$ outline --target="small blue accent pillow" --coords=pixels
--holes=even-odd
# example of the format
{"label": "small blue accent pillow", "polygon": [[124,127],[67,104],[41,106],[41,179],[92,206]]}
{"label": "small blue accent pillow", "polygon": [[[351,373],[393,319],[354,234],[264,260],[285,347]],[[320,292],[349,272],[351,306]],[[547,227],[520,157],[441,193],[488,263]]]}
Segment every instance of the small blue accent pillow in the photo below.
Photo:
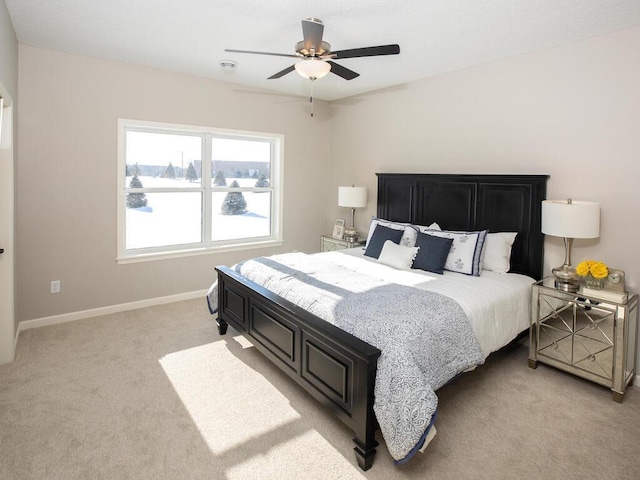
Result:
{"label": "small blue accent pillow", "polygon": [[420,269],[439,274],[443,274],[444,266],[446,262],[453,242],[452,238],[437,237],[423,233],[419,233],[416,242],[416,247],[420,247],[411,268],[416,269]]}
{"label": "small blue accent pillow", "polygon": [[397,230],[378,224],[375,229],[367,245],[364,255],[378,259],[384,245],[385,241],[390,240],[394,243],[399,244],[404,232],[403,230]]}

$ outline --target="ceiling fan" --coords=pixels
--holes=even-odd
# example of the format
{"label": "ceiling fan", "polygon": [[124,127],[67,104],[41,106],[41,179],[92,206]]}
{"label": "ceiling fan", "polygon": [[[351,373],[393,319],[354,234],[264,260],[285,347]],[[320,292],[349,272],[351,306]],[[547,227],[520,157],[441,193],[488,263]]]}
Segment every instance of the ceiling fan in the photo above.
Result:
{"label": "ceiling fan", "polygon": [[225,49],[226,52],[242,53],[279,56],[297,58],[298,62],[272,75],[267,79],[277,79],[291,72],[295,69],[300,75],[313,81],[323,77],[330,72],[347,80],[357,78],[359,74],[333,61],[350,58],[399,54],[401,48],[396,44],[351,49],[332,52],[330,44],[322,40],[324,27],[322,21],[316,18],[307,18],[302,20],[303,40],[297,43],[295,47],[295,54],[288,54],[241,50]]}

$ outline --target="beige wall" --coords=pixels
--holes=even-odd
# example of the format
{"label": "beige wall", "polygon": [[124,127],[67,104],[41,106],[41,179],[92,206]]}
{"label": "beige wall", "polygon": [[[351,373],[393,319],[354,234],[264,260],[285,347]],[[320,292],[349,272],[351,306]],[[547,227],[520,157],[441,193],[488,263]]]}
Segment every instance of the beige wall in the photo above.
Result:
{"label": "beige wall", "polygon": [[[368,186],[372,195],[367,209],[356,213],[356,223],[361,231],[366,231],[368,220],[375,212],[376,172],[473,173],[524,173],[549,174],[548,198],[587,200],[601,202],[601,235],[599,240],[575,240],[573,264],[588,257],[602,260],[611,266],[626,270],[629,288],[640,291],[640,257],[637,246],[640,233],[640,198],[637,193],[640,168],[640,61],[640,28],[633,28],[547,50],[419,81],[382,91],[331,103],[331,150],[329,191],[337,196],[337,185],[353,183]],[[546,270],[563,263],[562,239],[549,237],[546,241]],[[346,216],[346,211],[338,209],[336,200],[329,195],[329,217]]]}
{"label": "beige wall", "polygon": [[[314,119],[310,117],[308,104],[304,100],[264,91],[255,91],[212,80],[71,55],[20,45],[20,96],[17,231],[18,251],[18,317],[20,321],[204,289],[208,288],[215,277],[213,267],[218,264],[232,264],[244,258],[293,250],[318,251],[320,235],[326,222],[326,190],[328,166],[328,125],[326,103],[317,102]],[[118,117],[185,124],[280,133],[285,135],[284,183],[284,247],[121,265],[116,264],[116,150]],[[50,280],[61,280],[61,294],[49,294]]]}
{"label": "beige wall", "polygon": [[[230,264],[247,256],[277,253],[260,250],[119,266],[115,262],[116,117],[122,117],[283,133],[286,137],[285,162],[285,246],[277,251],[316,251],[320,232],[329,231],[335,218],[348,218],[348,211],[337,207],[337,185],[353,183],[370,187],[369,208],[357,212],[356,224],[363,233],[375,211],[376,172],[532,173],[549,174],[548,197],[598,201],[602,206],[602,227],[600,240],[574,242],[574,264],[585,258],[597,258],[626,271],[628,288],[640,291],[640,257],[635,250],[640,231],[640,204],[636,191],[640,144],[638,130],[640,67],[636,54],[640,46],[640,28],[633,28],[551,49],[411,83],[329,104],[318,103],[314,120],[308,117],[306,102],[204,79],[20,46],[20,153],[18,173],[19,321],[207,288],[213,277],[213,265]],[[563,261],[561,239],[546,239],[545,271]],[[62,279],[62,294],[49,295],[49,281]]]}
{"label": "beige wall", "polygon": [[[626,271],[629,290],[640,292],[640,255],[637,250],[640,233],[640,197],[638,193],[638,174],[640,170],[640,28],[633,28],[533,54],[525,55],[424,80],[331,104],[331,133],[330,192],[337,192],[337,185],[353,183],[368,186],[373,195],[366,210],[356,213],[357,225],[364,233],[370,216],[375,214],[376,172],[473,173],[527,173],[550,174],[547,198],[587,200],[601,202],[601,237],[597,240],[575,240],[572,259],[574,265],[586,258],[603,260],[609,265]],[[547,274],[564,260],[562,239],[547,237],[545,248],[545,269]],[[346,214],[336,206],[337,201],[329,195],[328,211],[331,218]]]}

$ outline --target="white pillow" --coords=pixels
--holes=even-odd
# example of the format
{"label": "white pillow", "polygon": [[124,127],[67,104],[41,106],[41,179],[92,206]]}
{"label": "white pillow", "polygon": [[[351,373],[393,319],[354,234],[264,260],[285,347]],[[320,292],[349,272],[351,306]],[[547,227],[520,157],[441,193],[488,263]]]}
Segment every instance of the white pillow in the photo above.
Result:
{"label": "white pillow", "polygon": [[373,217],[370,224],[366,244],[368,245],[376,226],[379,224],[393,229],[405,231],[404,232],[399,244],[412,248],[415,244],[417,237],[417,230],[409,224],[405,223],[393,222]]}
{"label": "white pillow", "polygon": [[447,270],[458,273],[475,276],[480,276],[482,261],[482,254],[485,241],[488,231],[486,230],[470,232],[440,231],[434,230],[425,230],[424,233],[435,236],[454,239],[444,267]]}
{"label": "white pillow", "polygon": [[408,247],[396,244],[390,240],[386,240],[384,244],[381,252],[377,260],[379,262],[398,269],[403,269],[407,270],[410,269],[413,262],[420,247]]}
{"label": "white pillow", "polygon": [[440,226],[435,222],[432,223],[432,224],[428,226],[414,225],[419,231],[424,233],[428,230],[433,230],[440,231],[442,230]]}
{"label": "white pillow", "polygon": [[489,233],[486,238],[483,255],[482,266],[483,269],[499,273],[507,273],[510,268],[510,261],[512,246],[516,238],[517,232],[499,232],[497,233]]}

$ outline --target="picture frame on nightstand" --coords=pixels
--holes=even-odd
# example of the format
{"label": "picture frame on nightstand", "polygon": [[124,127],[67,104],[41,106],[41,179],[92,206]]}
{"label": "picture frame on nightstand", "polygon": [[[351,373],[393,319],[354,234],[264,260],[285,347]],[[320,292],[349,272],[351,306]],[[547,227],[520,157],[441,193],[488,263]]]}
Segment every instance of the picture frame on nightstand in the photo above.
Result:
{"label": "picture frame on nightstand", "polygon": [[334,228],[332,236],[335,239],[342,240],[344,237],[344,230],[345,220],[343,219],[337,219]]}

